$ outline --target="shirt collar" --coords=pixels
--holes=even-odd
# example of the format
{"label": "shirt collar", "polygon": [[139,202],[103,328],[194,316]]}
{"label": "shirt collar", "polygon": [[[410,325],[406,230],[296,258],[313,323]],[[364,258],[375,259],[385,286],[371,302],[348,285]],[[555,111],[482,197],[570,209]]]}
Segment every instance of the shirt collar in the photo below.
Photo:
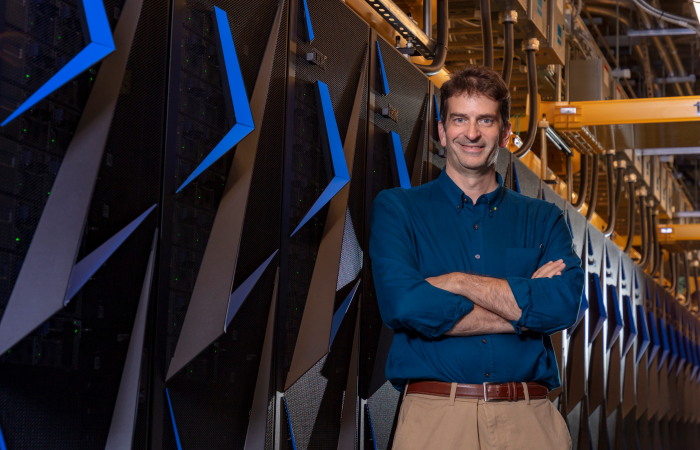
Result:
{"label": "shirt collar", "polygon": [[[437,180],[438,183],[446,193],[449,200],[455,207],[459,212],[463,205],[463,198],[464,194],[462,190],[457,186],[444,169],[443,170]],[[497,207],[500,203],[504,195],[504,190],[506,189],[503,185],[503,180],[501,175],[496,171],[498,186],[495,190],[484,195],[486,197],[488,208],[491,209]]]}

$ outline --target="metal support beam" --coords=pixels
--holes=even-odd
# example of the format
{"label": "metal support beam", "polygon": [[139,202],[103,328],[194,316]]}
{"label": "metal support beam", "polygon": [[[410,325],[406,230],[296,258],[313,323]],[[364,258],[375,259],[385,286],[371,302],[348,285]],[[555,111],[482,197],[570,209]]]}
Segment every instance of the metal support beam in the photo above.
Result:
{"label": "metal support beam", "polygon": [[[657,148],[641,149],[642,156],[664,156],[687,155],[693,155],[700,154],[700,147],[669,147],[667,148]],[[683,216],[686,217],[691,217],[689,216]]]}
{"label": "metal support beam", "polygon": [[687,83],[685,82],[694,83],[696,80],[695,74],[687,76],[677,76],[662,78],[654,78],[653,81],[655,83],[662,83],[666,84],[677,83]]}
{"label": "metal support beam", "polygon": [[675,36],[692,35],[696,35],[696,33],[693,29],[685,28],[671,28],[667,29],[658,29],[636,30],[628,30],[627,35],[631,37],[640,37],[663,36]]}

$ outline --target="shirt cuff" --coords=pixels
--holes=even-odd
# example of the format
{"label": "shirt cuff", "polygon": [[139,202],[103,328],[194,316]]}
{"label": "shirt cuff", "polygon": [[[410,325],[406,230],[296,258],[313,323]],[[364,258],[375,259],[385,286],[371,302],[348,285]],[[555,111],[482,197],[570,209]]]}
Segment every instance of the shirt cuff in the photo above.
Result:
{"label": "shirt cuff", "polygon": [[508,282],[516,302],[522,311],[520,319],[516,321],[510,321],[515,330],[516,334],[521,334],[521,328],[526,326],[528,316],[532,307],[531,293],[530,288],[529,279],[517,277],[507,277],[506,280]]}
{"label": "shirt cuff", "polygon": [[436,335],[440,336],[452,329],[459,320],[464,316],[468,314],[473,310],[474,304],[473,302],[460,295],[456,295],[458,300],[455,304],[444,306],[444,319],[443,323],[439,328]]}

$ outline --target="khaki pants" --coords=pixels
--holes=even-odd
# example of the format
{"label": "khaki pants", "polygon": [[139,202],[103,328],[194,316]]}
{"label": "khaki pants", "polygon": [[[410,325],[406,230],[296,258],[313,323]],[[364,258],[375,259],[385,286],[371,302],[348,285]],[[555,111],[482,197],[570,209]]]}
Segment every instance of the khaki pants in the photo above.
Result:
{"label": "khaki pants", "polygon": [[405,395],[399,415],[393,450],[447,450],[451,449],[478,450],[563,450],[572,448],[571,438],[567,427],[561,415],[548,399],[530,400],[523,400],[515,402],[501,401],[486,402],[476,399],[449,398],[419,394]]}

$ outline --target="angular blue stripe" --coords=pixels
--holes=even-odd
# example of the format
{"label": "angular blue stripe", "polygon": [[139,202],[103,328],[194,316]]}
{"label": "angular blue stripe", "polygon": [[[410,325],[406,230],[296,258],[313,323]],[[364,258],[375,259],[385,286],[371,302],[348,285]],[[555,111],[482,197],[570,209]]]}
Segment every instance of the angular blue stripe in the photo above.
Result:
{"label": "angular blue stripe", "polygon": [[671,349],[669,342],[668,337],[667,329],[663,318],[659,318],[658,330],[661,346],[661,354],[658,365],[658,369],[660,372],[662,364],[663,364],[670,353]]}
{"label": "angular blue stripe", "polygon": [[675,329],[671,323],[669,323],[668,328],[668,332],[670,347],[670,354],[669,363],[667,369],[667,373],[670,373],[674,365],[677,361],[680,354],[677,341]]}
{"label": "angular blue stripe", "polygon": [[634,319],[633,310],[630,296],[623,296],[624,310],[625,312],[624,323],[626,326],[625,335],[623,345],[623,349],[622,356],[624,357],[628,352],[634,343],[637,335],[637,328]]}
{"label": "angular blue stripe", "polygon": [[254,128],[253,120],[241,71],[226,12],[215,6],[214,11],[219,39],[224,60],[219,62],[225,65],[226,80],[229,88],[234,111],[236,116],[236,123],[248,126]]}
{"label": "angular blue stripe", "polygon": [[0,429],[0,450],[7,450],[7,448],[6,444],[4,440],[4,436],[3,436],[1,428]]}
{"label": "angular blue stripe", "polygon": [[178,193],[186,186],[204,171],[216,162],[220,158],[236,145],[254,129],[245,125],[235,124],[233,127],[188,177],[178,189],[176,192]]}
{"label": "angular blue stripe", "polygon": [[99,44],[114,49],[115,47],[110,27],[102,0],[79,0],[78,4],[82,5],[82,11],[88,30],[89,36],[85,37],[86,42]]}
{"label": "angular blue stripe", "polygon": [[686,345],[685,338],[680,331],[677,331],[677,340],[679,352],[679,356],[678,365],[676,373],[676,376],[678,376],[685,366],[687,359],[688,361],[686,350]]}
{"label": "angular blue stripe", "polygon": [[334,176],[349,180],[350,176],[348,168],[346,163],[341,140],[328,87],[325,83],[318,81],[315,84],[315,89],[317,96],[317,109],[321,110],[322,114],[319,118],[323,119],[331,154]]}
{"label": "angular blue stripe", "polygon": [[165,390],[170,412],[172,424],[174,432],[176,443],[178,450],[182,450],[182,447],[177,428],[174,415],[172,406],[169,394],[167,387]]}
{"label": "angular blue stripe", "polygon": [[399,180],[400,187],[404,189],[411,189],[411,184],[407,168],[404,153],[402,147],[400,136],[396,132],[392,131],[390,133],[390,141],[395,158]]}
{"label": "angular blue stripe", "polygon": [[84,37],[87,46],[74,57],[16,109],[0,126],[4,126],[40,101],[115,50],[115,46],[102,0],[83,0],[78,2],[88,28],[88,35]]}
{"label": "angular blue stripe", "polygon": [[639,364],[640,360],[650,344],[650,337],[644,310],[642,305],[637,305],[637,317],[639,333],[641,334],[641,341],[638,345],[637,352],[635,359],[635,364]]}
{"label": "angular blue stripe", "polygon": [[[608,303],[608,313],[609,317],[608,324],[608,334],[607,349],[610,350],[618,337],[623,327],[623,323],[619,305],[616,286],[612,285],[607,285]],[[610,313],[610,309],[613,309],[613,314]]]}
{"label": "angular blue stripe", "polygon": [[589,274],[589,298],[590,304],[589,323],[591,331],[589,341],[593,342],[603,327],[604,323],[608,318],[603,301],[602,289],[599,276],[595,273]]}
{"label": "angular blue stripe", "polygon": [[434,94],[433,96],[435,108],[436,116],[436,120],[439,122],[441,120],[439,106],[436,95]]}
{"label": "angular blue stripe", "polygon": [[653,312],[649,312],[648,315],[649,317],[648,324],[650,328],[650,333],[651,341],[650,343],[651,347],[649,352],[647,369],[650,367],[654,358],[660,349],[661,348],[661,344],[657,328],[655,317]]}
{"label": "angular blue stripe", "polygon": [[224,334],[226,331],[228,326],[259,279],[279,250],[275,250],[272,255],[267,258],[231,295],[230,295],[224,328]]}
{"label": "angular blue stripe", "polygon": [[313,29],[310,17],[309,9],[308,7],[307,0],[303,0],[305,19],[306,25],[307,39],[309,43],[313,41],[314,37]]}
{"label": "angular blue stripe", "polygon": [[513,173],[513,184],[515,187],[515,192],[520,193],[521,193],[517,172],[517,168],[515,164],[515,162],[512,163]]}
{"label": "angular blue stripe", "polygon": [[320,128],[324,130],[327,138],[334,175],[329,184],[309,210],[297,226],[291,235],[292,236],[302,227],[346,185],[350,180],[350,176],[343,149],[327,84],[320,81],[316,81],[315,86],[317,109],[320,113],[318,117],[320,124]]}
{"label": "angular blue stripe", "polygon": [[334,314],[332,319],[330,339],[329,342],[329,352],[333,342],[339,328],[355,296],[357,290],[359,286],[361,280],[358,280],[352,290]]}
{"label": "angular blue stripe", "polygon": [[6,119],[2,122],[1,126],[4,126],[24,112],[65,84],[115,50],[114,46],[110,47],[95,43],[90,43],[77,55],[64,66],[50,79],[43,85]]}
{"label": "angular blue stripe", "polygon": [[226,12],[214,6],[214,20],[218,35],[221,52],[223,56],[222,67],[222,83],[229,97],[235,117],[235,123],[226,135],[188,177],[175,192],[179,192],[187,185],[229,151],[252,131],[255,127],[234,43]]}
{"label": "angular blue stripe", "polygon": [[92,252],[75,265],[72,271],[66,295],[64,301],[64,306],[68,304],[73,297],[84,285],[90,278],[107,260],[131,234],[137,228],[157,205],[153,205],[146,211]]}
{"label": "angular blue stripe", "polygon": [[378,59],[379,61],[380,71],[382,79],[382,91],[383,95],[388,95],[390,92],[384,64],[380,47],[379,40],[376,41]]}
{"label": "angular blue stripe", "polygon": [[290,417],[289,409],[286,397],[284,399],[285,404],[285,408],[287,417],[289,430],[292,443],[293,450],[297,450],[296,444]]}

